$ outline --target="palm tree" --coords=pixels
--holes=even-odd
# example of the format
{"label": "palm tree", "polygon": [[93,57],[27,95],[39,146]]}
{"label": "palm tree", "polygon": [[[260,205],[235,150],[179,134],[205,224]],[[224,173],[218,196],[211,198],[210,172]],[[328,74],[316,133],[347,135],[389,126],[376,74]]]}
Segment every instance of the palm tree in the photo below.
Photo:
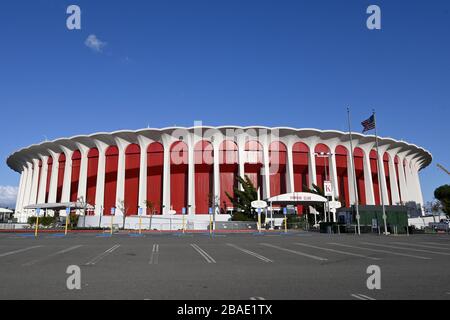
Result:
{"label": "palm tree", "polygon": [[145,205],[148,211],[149,209],[150,211],[150,217],[149,228],[151,231],[152,223],[152,218],[155,213],[156,209],[156,206],[154,202],[150,200],[145,200]]}
{"label": "palm tree", "polygon": [[[319,195],[325,198],[326,198],[325,194],[323,189],[317,185],[313,183],[311,188],[305,185],[304,184],[303,189],[307,192]],[[324,215],[325,205],[322,203],[318,203],[320,204],[315,204],[311,206],[318,212],[319,220],[323,220],[324,219]]]}
{"label": "palm tree", "polygon": [[[256,215],[254,211],[251,206],[251,202],[257,200],[257,191],[249,177],[246,174],[244,178],[237,176],[236,178],[238,182],[242,187],[242,190],[237,187],[234,188],[234,196],[231,196],[227,191],[226,193],[227,197],[232,203],[235,209],[246,218],[249,220],[256,220]],[[233,216],[237,213],[233,212]]]}

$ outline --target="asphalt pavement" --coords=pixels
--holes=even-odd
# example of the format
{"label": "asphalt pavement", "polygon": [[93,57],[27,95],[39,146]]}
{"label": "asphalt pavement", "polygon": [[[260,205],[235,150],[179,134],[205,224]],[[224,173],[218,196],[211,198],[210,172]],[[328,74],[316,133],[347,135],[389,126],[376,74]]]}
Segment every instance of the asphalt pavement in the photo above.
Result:
{"label": "asphalt pavement", "polygon": [[[351,234],[332,235],[303,232],[284,233],[274,232],[261,235],[257,233],[237,234],[218,234],[212,238],[208,233],[184,234],[177,233],[131,234],[72,233],[65,237],[60,234],[41,234],[35,239],[32,234],[0,233],[0,299],[179,299],[183,300],[212,299],[226,300],[325,299],[375,300],[386,299],[427,299],[450,300],[450,235],[379,236],[370,234],[358,236]],[[372,275],[370,266],[380,267],[379,289],[368,289],[367,279]],[[79,267],[80,289],[69,289],[67,285],[68,279],[73,283],[73,266]]]}

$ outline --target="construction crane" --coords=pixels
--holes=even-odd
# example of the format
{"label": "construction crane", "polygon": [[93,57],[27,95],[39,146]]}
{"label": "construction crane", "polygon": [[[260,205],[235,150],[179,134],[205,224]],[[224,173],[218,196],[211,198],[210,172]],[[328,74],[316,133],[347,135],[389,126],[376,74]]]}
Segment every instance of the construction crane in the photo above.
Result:
{"label": "construction crane", "polygon": [[449,175],[450,175],[450,173],[446,168],[439,164],[437,164],[437,167],[441,169],[441,170],[445,172]]}

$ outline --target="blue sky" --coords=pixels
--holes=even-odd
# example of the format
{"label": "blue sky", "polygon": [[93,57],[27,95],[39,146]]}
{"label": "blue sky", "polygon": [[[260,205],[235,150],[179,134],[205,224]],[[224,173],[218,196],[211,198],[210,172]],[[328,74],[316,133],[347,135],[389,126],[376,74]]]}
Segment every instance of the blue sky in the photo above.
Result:
{"label": "blue sky", "polygon": [[[353,129],[360,131],[359,122],[368,117],[372,108],[377,109],[379,134],[405,140],[428,149],[434,155],[434,163],[420,174],[425,200],[431,200],[433,191],[438,186],[449,182],[448,176],[435,167],[435,162],[450,167],[450,150],[448,122],[450,112],[450,1],[393,1],[329,0],[291,1],[239,0],[79,1],[47,0],[21,1],[2,1],[0,8],[0,104],[2,119],[0,145],[0,203],[5,196],[5,186],[17,186],[20,177],[6,166],[6,157],[15,150],[43,140],[101,131],[177,125],[191,126],[196,119],[207,125],[222,125],[227,124],[308,127],[346,131],[346,106],[352,107]],[[71,4],[80,5],[82,12],[82,30],[70,31],[66,28],[66,7]],[[366,8],[371,4],[380,5],[382,12],[382,30],[371,31],[366,28]],[[106,44],[100,53],[86,46],[85,41],[90,34]]]}

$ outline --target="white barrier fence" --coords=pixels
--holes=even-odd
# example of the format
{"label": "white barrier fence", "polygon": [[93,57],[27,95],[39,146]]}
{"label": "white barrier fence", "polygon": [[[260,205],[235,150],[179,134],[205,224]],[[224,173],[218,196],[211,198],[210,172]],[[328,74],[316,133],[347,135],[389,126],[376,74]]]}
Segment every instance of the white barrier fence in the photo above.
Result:
{"label": "white barrier fence", "polygon": [[0,230],[18,230],[30,228],[28,224],[16,223],[0,223]]}
{"label": "white barrier fence", "polygon": [[[125,225],[125,229],[137,230],[140,228],[143,230],[175,231],[183,229],[183,217],[179,215],[165,215],[143,216],[141,218],[141,223],[139,223],[139,216],[126,216],[125,223],[122,215],[116,215],[111,220],[111,216],[80,216],[78,222],[78,227],[83,227],[90,228],[95,227],[106,228],[110,228],[111,224],[120,226],[121,228]],[[186,215],[184,218],[184,225],[185,230],[208,230],[210,225],[210,219],[209,215]],[[215,222],[221,222],[228,221],[231,217],[226,214],[221,214],[215,216]]]}

